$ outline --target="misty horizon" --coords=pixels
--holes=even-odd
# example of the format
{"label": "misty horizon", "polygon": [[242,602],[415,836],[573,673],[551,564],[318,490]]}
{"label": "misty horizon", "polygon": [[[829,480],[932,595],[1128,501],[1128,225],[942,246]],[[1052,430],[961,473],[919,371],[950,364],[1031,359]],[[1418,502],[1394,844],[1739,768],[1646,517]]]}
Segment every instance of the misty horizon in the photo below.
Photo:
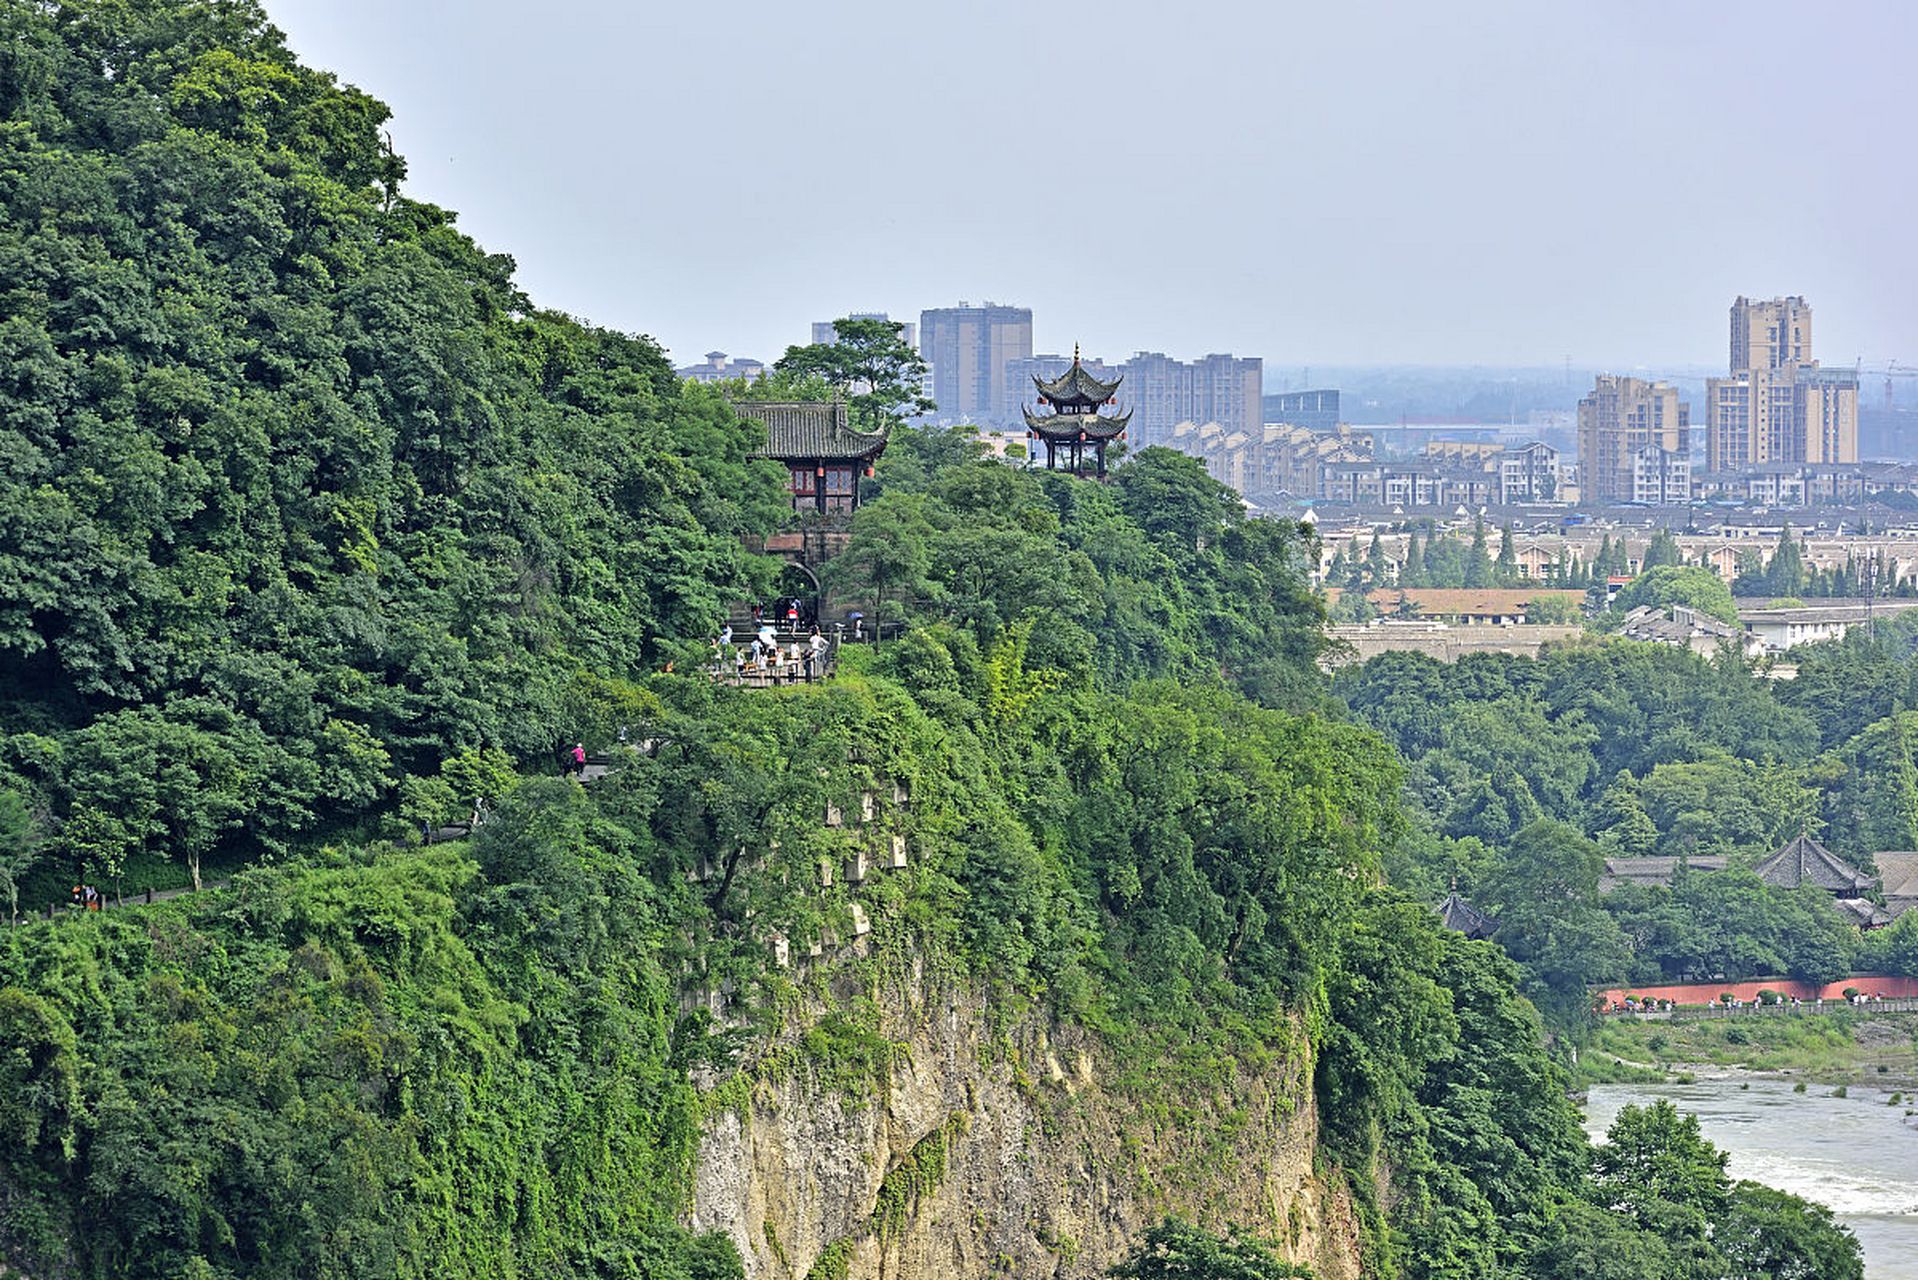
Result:
{"label": "misty horizon", "polygon": [[[1723,367],[1726,311],[1735,296],[1805,295],[1816,313],[1816,355],[1828,365],[1918,363],[1917,265],[1897,251],[1914,178],[1894,164],[1877,125],[1903,116],[1903,58],[1915,44],[1918,12],[1887,2],[1848,6],[1845,21],[1803,22],[1798,9],[1769,2],[1723,12],[1628,2],[1567,12],[1502,0],[1463,12],[1383,3],[1294,11],[1218,4],[1188,10],[1174,27],[1143,3],[970,7],[964,16],[852,3],[823,12],[747,2],[717,20],[686,7],[631,8],[587,0],[538,17],[503,2],[387,7],[365,0],[267,0],[303,57],[390,104],[412,196],[451,208],[490,251],[511,254],[537,303],[659,339],[684,364],[711,348],[772,361],[820,320],[868,310],[915,322],[921,309],[992,298],[1033,309],[1035,350],[1257,355],[1275,367],[1390,365],[1687,369]],[[1063,43],[1084,57],[1061,68],[1044,52]]]}

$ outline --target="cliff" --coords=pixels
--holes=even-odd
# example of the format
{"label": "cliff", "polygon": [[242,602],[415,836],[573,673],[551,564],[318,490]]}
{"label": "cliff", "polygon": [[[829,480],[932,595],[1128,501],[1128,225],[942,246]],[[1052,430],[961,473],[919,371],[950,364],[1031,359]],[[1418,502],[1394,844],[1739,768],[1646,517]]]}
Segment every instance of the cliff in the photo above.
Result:
{"label": "cliff", "polygon": [[1005,1026],[979,991],[932,982],[916,963],[913,976],[877,998],[881,1034],[895,1043],[894,1066],[871,1092],[822,1087],[805,1071],[745,1073],[710,1114],[699,1146],[691,1224],[696,1231],[722,1230],[736,1243],[751,1280],[906,1277],[1099,1276],[1125,1255],[1151,1223],[1173,1212],[1217,1230],[1231,1223],[1275,1242],[1324,1280],[1359,1277],[1358,1227],[1341,1180],[1314,1170],[1318,1128],[1309,1049],[1300,1035],[1292,1052],[1203,1088],[1189,1087],[1172,1061],[1120,1063],[1118,1052],[1082,1030],[1030,1015]]}

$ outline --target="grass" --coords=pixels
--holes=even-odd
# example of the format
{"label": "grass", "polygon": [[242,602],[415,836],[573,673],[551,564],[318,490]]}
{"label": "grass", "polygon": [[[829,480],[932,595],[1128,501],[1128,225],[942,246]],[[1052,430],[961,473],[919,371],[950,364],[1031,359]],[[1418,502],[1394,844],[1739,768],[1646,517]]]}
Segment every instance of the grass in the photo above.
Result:
{"label": "grass", "polygon": [[[1846,1009],[1813,1015],[1735,1018],[1720,1020],[1643,1022],[1620,1019],[1602,1025],[1581,1057],[1655,1067],[1654,1077],[1670,1073],[1677,1064],[1726,1067],[1799,1075],[1833,1085],[1864,1082],[1909,1087],[1918,1083],[1918,1014]],[[1608,1076],[1609,1080],[1645,1078]]]}

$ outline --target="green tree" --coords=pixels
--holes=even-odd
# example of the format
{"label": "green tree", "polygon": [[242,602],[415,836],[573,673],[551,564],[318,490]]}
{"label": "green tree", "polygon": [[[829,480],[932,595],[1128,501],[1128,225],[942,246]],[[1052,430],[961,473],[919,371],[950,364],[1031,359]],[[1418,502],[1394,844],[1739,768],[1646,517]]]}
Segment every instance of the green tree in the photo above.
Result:
{"label": "green tree", "polygon": [[1542,819],[1519,831],[1495,860],[1480,888],[1480,905],[1499,920],[1497,940],[1525,973],[1536,998],[1562,1012],[1583,1006],[1587,985],[1623,977],[1629,959],[1625,936],[1599,904],[1598,881],[1603,869],[1603,853],[1566,823]]}
{"label": "green tree", "polygon": [[1172,1217],[1148,1229],[1142,1242],[1127,1259],[1107,1272],[1120,1280],[1286,1280],[1294,1277],[1309,1280],[1311,1271],[1278,1260],[1266,1243],[1235,1233],[1222,1239]]}
{"label": "green tree", "polygon": [[1518,585],[1525,578],[1517,562],[1515,543],[1512,526],[1508,523],[1503,526],[1499,551],[1494,566],[1494,580],[1500,587],[1510,587]]}
{"label": "green tree", "polygon": [[931,590],[928,539],[932,531],[922,497],[890,494],[861,507],[855,516],[848,545],[826,568],[826,584],[835,595],[871,599],[876,624],[903,619],[907,601]]}
{"label": "green tree", "polygon": [[1707,615],[1729,623],[1737,622],[1737,608],[1730,590],[1713,571],[1695,567],[1662,566],[1641,574],[1620,590],[1612,606],[1615,614],[1620,615],[1645,605],[1664,607],[1676,604],[1687,606]]}
{"label": "green tree", "polygon": [[1472,537],[1464,568],[1463,586],[1471,589],[1493,585],[1495,575],[1494,567],[1488,551],[1487,535],[1483,515],[1474,517]]}
{"label": "green tree", "polygon": [[1725,1216],[1714,1227],[1713,1242],[1729,1261],[1729,1280],[1864,1280],[1862,1248],[1850,1229],[1836,1222],[1830,1209],[1787,1193],[1743,1180],[1732,1188]]}
{"label": "green tree", "polygon": [[1682,1261],[1681,1275],[1711,1276],[1723,1265],[1709,1242],[1713,1225],[1723,1219],[1731,1199],[1731,1183],[1725,1173],[1726,1156],[1701,1136],[1697,1117],[1680,1113],[1668,1101],[1660,1100],[1646,1107],[1626,1106],[1618,1114],[1593,1158],[1593,1179],[1597,1203],[1661,1237]]}
{"label": "green tree", "polygon": [[20,881],[32,867],[38,855],[40,836],[27,798],[16,789],[0,785],[0,885],[6,892],[10,922],[18,924]]}
{"label": "green tree", "polygon": [[791,376],[817,375],[836,390],[850,397],[852,417],[857,426],[870,430],[933,411],[937,405],[922,391],[929,366],[903,338],[904,323],[850,317],[833,321],[836,340],[832,343],[790,347],[774,367],[777,372]]}
{"label": "green tree", "polygon": [[1388,565],[1382,546],[1380,533],[1375,529],[1365,558],[1365,582],[1368,590],[1387,586],[1390,575]]}
{"label": "green tree", "polygon": [[1426,578],[1425,551],[1416,529],[1409,535],[1406,559],[1399,576],[1399,585],[1403,587],[1421,587],[1427,585]]}
{"label": "green tree", "polygon": [[1807,587],[1806,573],[1799,544],[1788,522],[1781,529],[1779,541],[1765,572],[1765,584],[1768,595],[1780,597],[1798,596],[1804,593]]}
{"label": "green tree", "polygon": [[1669,530],[1661,528],[1653,536],[1641,561],[1641,573],[1660,567],[1681,567],[1684,563],[1682,554]]}

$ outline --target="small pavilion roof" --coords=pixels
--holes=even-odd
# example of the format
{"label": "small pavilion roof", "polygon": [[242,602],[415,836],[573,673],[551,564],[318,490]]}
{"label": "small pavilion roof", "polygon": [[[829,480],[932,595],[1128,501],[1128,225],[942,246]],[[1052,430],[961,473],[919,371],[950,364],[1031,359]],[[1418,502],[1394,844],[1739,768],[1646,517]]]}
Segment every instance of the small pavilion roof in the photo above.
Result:
{"label": "small pavilion roof", "polygon": [[1463,934],[1469,939],[1488,939],[1496,930],[1496,922],[1473,906],[1453,889],[1435,908],[1441,924],[1446,928]]}
{"label": "small pavilion roof", "polygon": [[847,405],[843,402],[777,401],[736,402],[734,409],[743,418],[763,423],[767,430],[767,443],[752,456],[786,460],[862,460],[875,457],[886,447],[889,431],[868,433],[854,430],[849,426]]}
{"label": "small pavilion roof", "polygon": [[1109,383],[1096,378],[1086,371],[1075,348],[1075,355],[1071,367],[1059,378],[1048,381],[1033,374],[1033,381],[1043,398],[1056,405],[1099,405],[1112,398],[1124,378],[1123,374]]}
{"label": "small pavilion roof", "polygon": [[1807,834],[1802,834],[1753,867],[1754,871],[1769,884],[1790,888],[1810,885],[1849,897],[1873,889],[1874,878],[1843,861]]}
{"label": "small pavilion roof", "polygon": [[1075,440],[1083,432],[1089,440],[1111,440],[1125,429],[1132,415],[1130,410],[1109,416],[1104,416],[1093,413],[1036,415],[1028,408],[1022,408],[1027,426],[1041,436],[1057,441]]}

